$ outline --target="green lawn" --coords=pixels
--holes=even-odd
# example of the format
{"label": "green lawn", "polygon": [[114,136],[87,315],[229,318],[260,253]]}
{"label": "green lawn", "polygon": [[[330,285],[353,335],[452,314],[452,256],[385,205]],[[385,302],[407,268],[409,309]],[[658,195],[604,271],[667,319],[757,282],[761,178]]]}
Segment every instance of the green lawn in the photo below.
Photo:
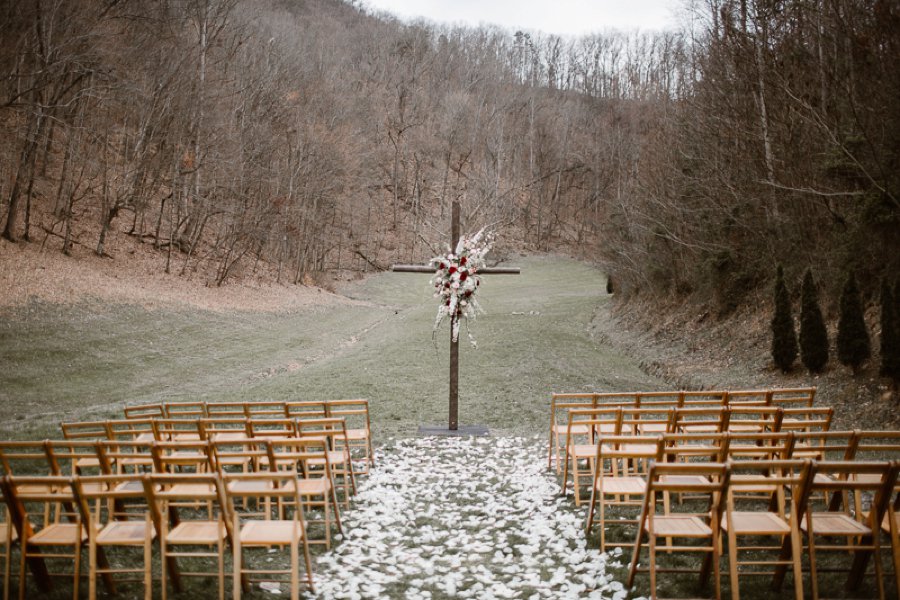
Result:
{"label": "green lawn", "polygon": [[[56,436],[58,421],[119,415],[123,403],[189,400],[271,400],[364,397],[370,399],[376,439],[413,435],[419,423],[444,423],[447,417],[448,333],[446,325],[431,339],[436,306],[425,275],[384,273],[344,287],[340,292],[358,301],[290,313],[239,312],[218,313],[183,307],[156,309],[96,302],[64,306],[36,304],[3,313],[0,332],[0,426],[9,438]],[[513,261],[523,269],[522,276],[486,276],[480,291],[483,313],[472,326],[479,348],[472,349],[461,335],[460,423],[482,423],[502,432],[529,433],[544,431],[551,391],[654,389],[664,384],[641,373],[634,362],[592,339],[587,325],[608,301],[603,274],[588,265],[559,257],[527,257]]]}

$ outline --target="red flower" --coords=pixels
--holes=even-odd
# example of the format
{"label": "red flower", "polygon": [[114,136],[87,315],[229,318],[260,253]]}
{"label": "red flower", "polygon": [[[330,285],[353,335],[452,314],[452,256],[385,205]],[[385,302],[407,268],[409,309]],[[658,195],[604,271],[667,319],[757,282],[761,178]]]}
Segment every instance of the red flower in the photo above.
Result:
{"label": "red flower", "polygon": [[449,288],[450,287],[450,283],[449,282],[445,282],[443,287],[445,288]]}
{"label": "red flower", "polygon": [[466,272],[462,272],[460,276],[460,280],[461,282],[466,280],[468,275]]}
{"label": "red flower", "polygon": [[445,264],[446,263],[441,262],[440,265],[440,270],[443,270],[447,268]]}
{"label": "red flower", "polygon": [[464,256],[460,258],[460,265],[465,265],[467,261],[467,258]]}
{"label": "red flower", "polygon": [[451,275],[457,271],[457,268],[454,266],[450,266],[448,273],[451,274]]}

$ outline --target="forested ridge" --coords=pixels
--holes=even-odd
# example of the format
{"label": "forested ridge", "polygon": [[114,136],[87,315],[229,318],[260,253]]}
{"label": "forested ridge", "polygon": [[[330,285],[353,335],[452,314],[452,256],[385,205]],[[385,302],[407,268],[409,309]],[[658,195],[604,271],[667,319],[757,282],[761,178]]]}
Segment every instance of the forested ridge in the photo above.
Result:
{"label": "forested ridge", "polygon": [[684,3],[683,29],[664,32],[602,32],[576,39],[490,28],[453,28],[424,23],[405,24],[357,3],[334,0],[45,0],[30,2],[0,0],[0,225],[7,240],[41,245],[49,252],[109,254],[109,235],[129,236],[158,250],[159,270],[222,284],[263,268],[279,283],[298,283],[311,274],[385,269],[392,261],[425,261],[446,241],[451,201],[462,202],[467,231],[489,224],[502,234],[499,250],[560,251],[600,263],[626,298],[635,294],[700,298],[727,313],[775,276],[775,263],[782,263],[791,283],[809,267],[834,296],[847,269],[856,269],[865,296],[877,292],[879,278],[900,274],[900,6],[893,0],[709,0]]}

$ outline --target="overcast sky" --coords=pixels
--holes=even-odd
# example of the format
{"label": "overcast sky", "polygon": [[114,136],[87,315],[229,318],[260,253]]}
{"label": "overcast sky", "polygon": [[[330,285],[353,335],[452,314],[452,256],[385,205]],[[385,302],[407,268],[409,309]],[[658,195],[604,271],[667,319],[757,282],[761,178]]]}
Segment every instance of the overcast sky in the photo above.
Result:
{"label": "overcast sky", "polygon": [[461,23],[468,25],[494,24],[510,29],[536,30],[563,35],[581,35],[613,28],[625,30],[640,29],[644,30],[674,28],[680,0],[363,0],[368,6],[391,13],[404,20],[422,17],[437,22],[451,24]]}

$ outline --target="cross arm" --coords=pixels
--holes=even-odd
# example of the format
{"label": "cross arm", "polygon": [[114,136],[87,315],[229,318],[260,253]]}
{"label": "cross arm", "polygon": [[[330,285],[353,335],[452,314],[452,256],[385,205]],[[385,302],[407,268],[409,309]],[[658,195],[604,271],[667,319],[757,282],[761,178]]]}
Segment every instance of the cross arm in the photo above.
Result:
{"label": "cross arm", "polygon": [[[396,272],[421,273],[435,273],[435,268],[424,265],[396,264],[391,266],[391,271]],[[520,274],[520,268],[514,267],[489,267],[478,269],[477,274]]]}

